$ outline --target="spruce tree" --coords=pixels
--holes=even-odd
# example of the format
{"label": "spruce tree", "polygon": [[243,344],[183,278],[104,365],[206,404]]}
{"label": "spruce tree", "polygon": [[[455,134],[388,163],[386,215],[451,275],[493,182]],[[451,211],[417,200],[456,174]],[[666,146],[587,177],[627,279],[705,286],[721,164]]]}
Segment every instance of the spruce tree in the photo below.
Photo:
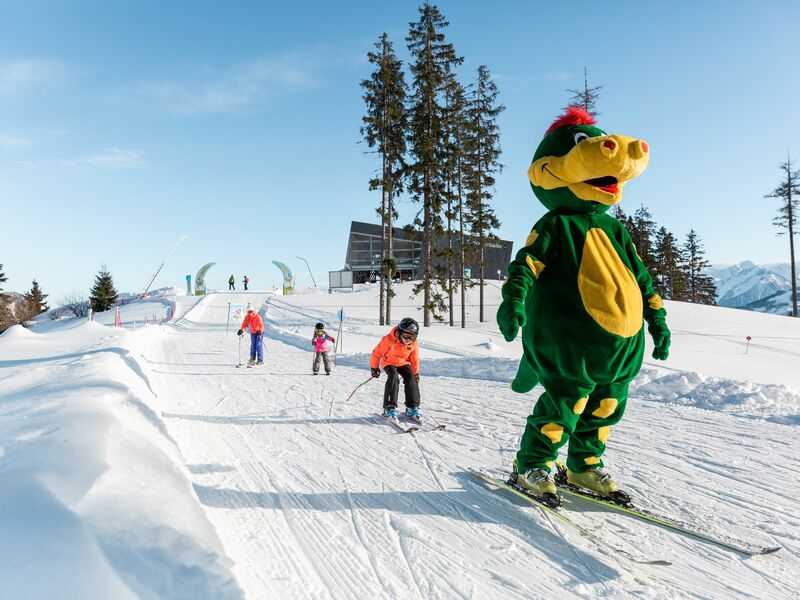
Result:
{"label": "spruce tree", "polygon": [[39,286],[38,282],[34,279],[32,282],[32,287],[30,291],[24,294],[23,299],[23,303],[26,321],[31,319],[36,316],[49,309],[49,307],[45,301],[49,294],[44,294]]}
{"label": "spruce tree", "polygon": [[446,224],[445,228],[446,242],[441,254],[444,264],[446,289],[448,298],[449,325],[454,327],[454,292],[457,288],[455,277],[455,264],[457,255],[454,245],[456,235],[455,226],[458,219],[459,196],[460,188],[458,170],[463,147],[459,144],[459,129],[464,119],[464,112],[466,105],[464,99],[463,88],[454,72],[449,72],[446,79],[445,90],[445,100],[443,117],[444,139],[443,153],[446,175],[446,206],[444,213]]}
{"label": "spruce tree", "polygon": [[677,240],[674,235],[662,226],[656,233],[654,248],[654,259],[656,266],[656,272],[653,277],[656,290],[663,298],[672,300],[683,301],[687,299],[687,283],[683,268],[685,261],[682,250],[679,246]]}
{"label": "spruce tree", "polygon": [[656,229],[656,224],[653,220],[648,208],[642,205],[635,212],[626,225],[638,254],[644,265],[652,275],[659,275],[657,266],[654,259],[654,253],[653,248]]}
{"label": "spruce tree", "polygon": [[435,242],[443,230],[441,210],[446,192],[446,170],[442,164],[444,137],[443,117],[444,110],[442,97],[448,75],[464,59],[457,57],[452,44],[446,42],[442,30],[449,25],[436,6],[427,2],[419,8],[420,20],[411,23],[406,40],[411,57],[412,92],[409,109],[409,149],[410,153],[409,176],[409,190],[414,201],[421,202],[422,206],[415,219],[414,224],[422,229],[421,280],[414,288],[414,294],[423,293],[423,326],[430,326],[431,315],[438,320],[443,320],[441,313],[447,309],[441,294],[436,288],[436,270],[434,266],[434,254]]}
{"label": "spruce tree", "polygon": [[800,171],[794,170],[791,158],[787,155],[787,161],[779,165],[784,174],[784,180],[765,198],[777,198],[781,200],[781,205],[778,210],[778,216],[773,219],[773,223],[783,231],[779,231],[778,235],[787,234],[789,239],[792,295],[791,316],[798,317],[798,309],[796,275],[796,265],[794,245],[794,239],[798,224],[798,211],[800,207]]}
{"label": "spruce tree", "polygon": [[361,133],[370,148],[380,155],[382,162],[379,176],[369,179],[370,190],[381,189],[381,204],[378,212],[381,219],[382,235],[380,266],[381,276],[379,310],[379,323],[383,325],[391,322],[392,281],[396,268],[393,250],[393,226],[397,213],[394,200],[403,189],[404,159],[406,148],[407,113],[405,105],[407,89],[401,62],[397,57],[387,34],[383,34],[375,45],[376,51],[368,53],[368,61],[376,67],[369,78],[360,82],[365,91],[363,97],[366,107]]}
{"label": "spruce tree", "polygon": [[687,292],[687,300],[693,303],[715,305],[717,294],[716,285],[712,277],[708,276],[703,272],[711,265],[706,259],[702,243],[696,231],[691,229],[686,238],[683,248],[685,260],[684,273],[686,278]]}
{"label": "spruce tree", "polygon": [[584,66],[584,85],[583,89],[567,89],[572,95],[569,100],[568,107],[574,106],[583,108],[592,115],[597,116],[596,107],[597,100],[599,99],[599,91],[604,86],[589,87],[588,80],[588,75],[587,68]]}
{"label": "spruce tree", "polygon": [[448,203],[446,214],[447,218],[448,250],[448,272],[451,278],[448,288],[450,317],[450,324],[454,326],[453,293],[457,290],[461,290],[461,327],[466,328],[466,291],[472,284],[465,277],[465,267],[468,256],[472,256],[472,248],[466,232],[468,225],[467,220],[465,183],[468,169],[469,121],[469,103],[466,90],[453,73],[451,73],[446,91],[447,105],[446,127],[448,140],[445,149],[448,179],[447,199]]}
{"label": "spruce tree", "polygon": [[616,204],[610,209],[609,214],[618,220],[626,229],[630,233],[632,227],[631,218],[625,213],[620,204]]}
{"label": "spruce tree", "polygon": [[108,270],[106,265],[102,265],[96,277],[94,285],[90,291],[90,301],[93,312],[102,312],[109,309],[117,300],[117,292],[114,286],[112,277]]}
{"label": "spruce tree", "polygon": [[0,263],[0,334],[13,324],[13,316],[10,310],[8,300],[6,295],[2,293],[2,284],[6,282],[7,278],[3,270],[3,265]]}
{"label": "spruce tree", "polygon": [[468,147],[469,165],[466,178],[468,215],[471,233],[477,240],[477,253],[479,276],[479,321],[484,322],[484,300],[485,252],[487,244],[498,239],[492,232],[500,226],[500,222],[489,203],[493,196],[493,188],[495,184],[495,173],[502,172],[502,165],[498,162],[501,154],[499,129],[496,120],[505,107],[497,102],[498,90],[491,78],[487,67],[482,65],[478,68],[477,81],[470,101],[469,114],[469,143]]}

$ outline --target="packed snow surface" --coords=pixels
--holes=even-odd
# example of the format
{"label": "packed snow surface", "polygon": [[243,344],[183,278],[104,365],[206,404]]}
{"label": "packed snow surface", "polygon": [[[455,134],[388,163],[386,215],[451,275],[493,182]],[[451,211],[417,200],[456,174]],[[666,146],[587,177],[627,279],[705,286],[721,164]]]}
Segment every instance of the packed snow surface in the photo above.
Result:
{"label": "packed snow surface", "polygon": [[[668,362],[647,361],[633,385],[625,419],[611,433],[605,463],[639,504],[675,516],[707,532],[783,548],[776,555],[749,557],[580,502],[570,503],[567,514],[614,545],[642,557],[669,560],[672,566],[642,566],[594,545],[536,509],[472,478],[467,469],[480,467],[498,475],[510,466],[527,416],[541,389],[518,396],[508,386],[521,353],[520,342],[505,343],[494,322],[500,288],[487,286],[487,323],[477,324],[476,291],[469,292],[466,329],[440,324],[421,330],[421,409],[430,422],[446,424],[447,430],[401,434],[378,417],[385,378],[367,383],[346,403],[355,386],[369,379],[368,354],[389,327],[377,325],[377,288],[360,288],[345,294],[312,289],[288,298],[268,293],[214,293],[201,299],[177,296],[177,317],[171,324],[133,328],[133,316],[151,311],[135,302],[122,307],[125,329],[75,321],[44,323],[30,331],[14,327],[0,338],[0,597],[161,598],[676,598],[794,598],[800,591],[796,574],[800,569],[800,322],[788,318],[723,308],[666,303],[673,344]],[[264,367],[236,368],[247,359],[248,341],[236,338],[242,303],[258,306],[267,326]],[[332,376],[311,376],[311,335],[318,320],[341,342]],[[422,317],[406,283],[393,301],[393,323],[403,316]]]}

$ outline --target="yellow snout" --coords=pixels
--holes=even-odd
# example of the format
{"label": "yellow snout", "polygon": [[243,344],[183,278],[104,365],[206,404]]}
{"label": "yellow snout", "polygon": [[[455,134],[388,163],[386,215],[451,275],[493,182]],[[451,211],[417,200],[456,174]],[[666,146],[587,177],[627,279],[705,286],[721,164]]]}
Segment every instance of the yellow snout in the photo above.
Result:
{"label": "yellow snout", "polygon": [[584,139],[575,146],[565,156],[544,156],[532,163],[528,172],[529,179],[533,184],[546,190],[567,187],[579,198],[589,201],[595,201],[610,205],[616,204],[621,199],[622,188],[626,182],[640,175],[647,167],[649,160],[649,147],[645,141],[621,135],[614,134]]}

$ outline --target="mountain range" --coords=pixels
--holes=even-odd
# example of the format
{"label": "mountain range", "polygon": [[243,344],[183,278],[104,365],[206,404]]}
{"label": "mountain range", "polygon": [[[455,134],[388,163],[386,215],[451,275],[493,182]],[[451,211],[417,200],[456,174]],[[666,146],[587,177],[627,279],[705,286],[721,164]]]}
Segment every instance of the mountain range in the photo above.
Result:
{"label": "mountain range", "polygon": [[783,315],[789,314],[791,309],[791,272],[789,263],[777,263],[758,265],[750,261],[745,261],[732,265],[714,265],[706,272],[715,279],[718,293],[717,302],[719,306],[729,307]]}

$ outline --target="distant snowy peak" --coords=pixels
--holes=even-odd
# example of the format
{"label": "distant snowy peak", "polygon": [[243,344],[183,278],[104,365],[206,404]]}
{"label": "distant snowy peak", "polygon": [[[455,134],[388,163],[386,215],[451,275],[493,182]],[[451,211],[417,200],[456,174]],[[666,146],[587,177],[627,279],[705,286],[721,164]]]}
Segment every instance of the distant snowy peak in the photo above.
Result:
{"label": "distant snowy peak", "polygon": [[729,266],[714,266],[707,272],[715,279],[718,293],[717,301],[720,306],[730,307],[784,315],[789,313],[791,300],[790,265],[786,263],[776,263],[765,265],[757,265],[749,260]]}

